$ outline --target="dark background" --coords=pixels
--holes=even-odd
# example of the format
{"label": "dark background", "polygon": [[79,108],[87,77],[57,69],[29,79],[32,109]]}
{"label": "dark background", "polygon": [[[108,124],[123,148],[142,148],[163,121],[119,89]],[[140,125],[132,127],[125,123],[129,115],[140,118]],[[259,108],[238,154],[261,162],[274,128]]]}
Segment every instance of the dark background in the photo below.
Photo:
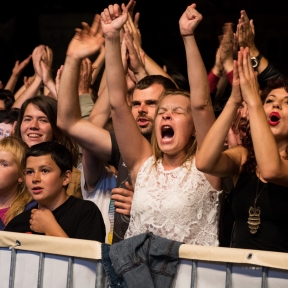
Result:
{"label": "dark background", "polygon": [[[75,2],[61,0],[39,1],[37,4],[25,1],[19,2],[9,0],[1,3],[2,8],[0,12],[0,79],[5,84],[10,76],[13,67],[16,60],[23,60],[30,54],[37,45],[42,44],[47,45],[52,48],[54,55],[53,68],[54,74],[64,61],[67,47],[76,27],[81,27],[81,21],[91,23],[95,13],[101,13],[103,9],[112,3],[108,0],[98,1],[79,0]],[[240,14],[240,10],[245,9],[250,19],[254,19],[256,34],[256,44],[259,50],[284,74],[288,74],[288,68],[286,64],[288,59],[288,1],[275,0],[271,1],[235,0],[228,1],[220,0],[198,0],[196,9],[202,14],[204,18],[197,30],[196,38],[207,69],[210,70],[213,66],[215,54],[218,44],[217,36],[221,34],[223,23],[232,21],[236,26]],[[142,36],[143,48],[145,52],[161,65],[166,64],[169,71],[176,70],[186,75],[186,62],[183,43],[179,35],[178,20],[188,5],[194,2],[182,0],[167,1],[138,0],[135,11],[140,13],[140,29]],[[30,76],[34,73],[31,62],[19,79],[18,88],[22,83],[23,75]]]}

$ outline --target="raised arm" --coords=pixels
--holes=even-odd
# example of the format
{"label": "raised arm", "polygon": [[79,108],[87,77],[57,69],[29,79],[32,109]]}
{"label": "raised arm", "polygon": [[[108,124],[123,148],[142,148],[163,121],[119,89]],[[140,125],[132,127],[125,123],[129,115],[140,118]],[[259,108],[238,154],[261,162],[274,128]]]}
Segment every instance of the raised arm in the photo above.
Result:
{"label": "raised arm", "polygon": [[[105,39],[105,46],[106,52],[105,56],[107,84],[110,101],[112,118],[117,140],[121,153],[123,159],[127,167],[131,174],[132,182],[134,184],[139,169],[143,162],[153,154],[149,143],[141,134],[134,119],[126,100],[127,90],[127,86],[121,58],[120,35],[120,31],[127,20],[128,16],[128,11],[134,1],[130,0],[127,6],[122,5],[122,12],[118,4],[111,5],[101,13],[102,22],[102,28]],[[137,152],[141,150],[141,154]]]}
{"label": "raised arm", "polygon": [[210,90],[207,77],[207,73],[199,51],[196,43],[194,34],[196,28],[202,19],[202,15],[196,10],[196,4],[193,4],[188,7],[179,20],[180,32],[183,39],[186,52],[186,56],[188,69],[188,75],[191,93],[190,94],[192,111],[196,134],[198,148],[200,147],[205,136],[215,120],[214,113],[210,97]]}
{"label": "raised arm", "polygon": [[[241,49],[239,56],[238,63],[241,89],[244,100],[247,104],[249,114],[249,118],[251,133],[256,160],[261,176],[267,181],[284,186],[288,186],[288,175],[287,146],[287,135],[285,125],[287,125],[287,121],[285,117],[285,112],[287,109],[287,98],[282,95],[283,98],[279,97],[277,98],[279,91],[274,93],[272,97],[268,95],[263,107],[259,94],[259,88],[256,75],[251,64],[249,50],[248,48],[244,49]],[[279,114],[279,123],[275,126],[269,126],[268,121],[272,112]],[[284,95],[288,95],[285,90]],[[271,129],[275,134],[273,136]]]}
{"label": "raised arm", "polygon": [[19,63],[18,59],[16,62],[14,67],[12,71],[12,74],[9,79],[5,87],[5,88],[13,93],[18,80],[20,75],[23,70],[28,64],[31,58],[31,56],[30,54],[27,58],[20,63]]}
{"label": "raised arm", "polygon": [[[250,55],[251,57],[255,57],[258,63],[258,64],[255,68],[257,69],[256,70],[259,74],[265,70],[268,65],[268,61],[262,54],[260,59],[258,56],[261,54],[255,44],[255,30],[253,20],[249,20],[249,19],[245,10],[240,11],[240,19],[238,20],[237,31],[238,40],[239,46],[244,48],[248,47],[250,50]],[[256,62],[254,61],[255,65],[256,65]]]}
{"label": "raised arm", "polygon": [[244,164],[246,160],[247,152],[245,148],[241,146],[237,146],[224,151],[223,150],[224,143],[232,123],[235,118],[237,111],[243,100],[242,97],[239,84],[240,83],[236,60],[234,63],[232,92],[222,112],[213,125],[207,134],[201,146],[196,155],[196,165],[199,170],[212,175],[220,177],[233,176],[239,173],[242,164]]}
{"label": "raised arm", "polygon": [[110,159],[111,151],[111,141],[109,132],[92,124],[86,120],[82,119],[79,105],[78,86],[80,67],[82,59],[91,56],[99,50],[104,41],[101,33],[100,24],[100,18],[97,14],[91,27],[86,23],[82,23],[83,29],[77,29],[74,37],[71,41],[68,48],[64,67],[62,72],[58,96],[58,104],[57,125],[64,130],[83,148],[94,154],[106,162]]}

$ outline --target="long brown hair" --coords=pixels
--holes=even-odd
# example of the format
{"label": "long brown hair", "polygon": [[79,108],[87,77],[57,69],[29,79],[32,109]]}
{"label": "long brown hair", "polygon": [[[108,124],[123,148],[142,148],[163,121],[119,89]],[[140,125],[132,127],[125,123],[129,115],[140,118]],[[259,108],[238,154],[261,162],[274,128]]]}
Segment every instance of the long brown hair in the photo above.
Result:
{"label": "long brown hair", "polygon": [[76,168],[78,162],[79,152],[78,145],[60,129],[57,125],[57,101],[51,97],[43,96],[37,96],[26,100],[21,107],[18,118],[16,127],[15,128],[15,136],[21,139],[21,125],[25,111],[28,105],[32,104],[36,107],[47,116],[52,129],[53,137],[53,141],[54,141],[67,147],[68,150],[72,153],[73,157],[73,163]]}
{"label": "long brown hair", "polygon": [[[155,113],[154,120],[154,124],[158,113],[159,109],[161,103],[165,97],[173,95],[174,96],[180,95],[185,97],[189,99],[189,103],[190,101],[190,95],[187,91],[179,89],[168,89],[164,91],[163,92],[158,101],[158,104]],[[195,137],[191,136],[185,148],[186,152],[186,154],[182,161],[181,165],[183,165],[186,161],[194,156],[196,152],[197,148],[197,142]],[[163,153],[160,149],[157,140],[155,130],[155,126],[152,132],[151,144],[154,157],[154,163],[156,164],[159,159],[163,158]]]}
{"label": "long brown hair", "polygon": [[16,216],[24,211],[25,207],[29,202],[33,200],[26,187],[24,181],[25,157],[26,152],[28,148],[27,144],[20,139],[12,136],[4,138],[0,140],[0,151],[5,151],[10,152],[13,156],[16,164],[18,168],[19,178],[23,178],[23,182],[19,183],[18,190],[12,203],[5,216],[5,225]]}

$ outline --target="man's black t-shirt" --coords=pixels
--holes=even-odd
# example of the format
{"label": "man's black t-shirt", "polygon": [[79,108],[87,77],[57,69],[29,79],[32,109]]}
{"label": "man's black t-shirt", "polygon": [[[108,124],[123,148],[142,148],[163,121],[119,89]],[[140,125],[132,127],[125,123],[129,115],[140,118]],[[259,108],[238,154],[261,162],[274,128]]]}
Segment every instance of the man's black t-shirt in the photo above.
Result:
{"label": "man's black t-shirt", "polygon": [[[63,204],[58,207],[52,212],[56,220],[61,227],[70,238],[75,238],[89,240],[95,240],[101,242],[105,242],[105,225],[100,211],[96,205],[93,202],[84,200],[70,196]],[[29,219],[30,221],[31,210],[37,208],[38,204],[30,209],[23,212],[11,220],[6,226],[5,231],[25,233],[39,234],[30,229]]]}

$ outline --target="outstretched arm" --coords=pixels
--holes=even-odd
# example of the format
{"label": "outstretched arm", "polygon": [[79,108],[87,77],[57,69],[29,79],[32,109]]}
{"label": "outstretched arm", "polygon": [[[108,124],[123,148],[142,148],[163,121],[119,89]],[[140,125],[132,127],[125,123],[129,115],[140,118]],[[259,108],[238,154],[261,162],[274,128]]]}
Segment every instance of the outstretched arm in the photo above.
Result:
{"label": "outstretched arm", "polygon": [[104,41],[100,27],[100,18],[97,14],[91,27],[86,23],[82,23],[83,29],[77,29],[74,37],[70,43],[68,48],[64,67],[62,72],[58,96],[58,104],[57,125],[64,130],[83,148],[97,156],[104,161],[108,161],[110,159],[111,149],[111,141],[109,132],[92,124],[88,121],[82,119],[79,105],[78,86],[80,67],[82,59],[91,56],[99,50]]}
{"label": "outstretched arm", "polygon": [[191,93],[191,105],[198,147],[200,148],[203,140],[209,129],[215,120],[213,109],[210,97],[210,91],[207,77],[207,73],[199,51],[195,39],[194,33],[196,28],[202,19],[202,15],[196,10],[196,4],[193,4],[188,7],[181,17],[179,21],[180,30],[185,46],[188,71],[188,75]]}
{"label": "outstretched arm", "polygon": [[[213,108],[210,96],[210,88],[208,83],[207,74],[204,64],[196,43],[194,34],[196,28],[202,19],[202,15],[196,10],[196,4],[193,4],[188,7],[179,20],[180,32],[183,38],[185,47],[188,70],[188,75],[190,87],[190,94],[192,114],[196,132],[196,135],[198,150],[201,146],[204,138],[215,120]],[[221,184],[220,183],[220,179],[206,174],[207,179],[214,188],[219,189]]]}
{"label": "outstretched arm", "polygon": [[[128,11],[134,1],[130,0],[127,6],[122,5],[122,12],[118,4],[111,5],[101,13],[102,22],[102,28],[105,39],[105,46],[106,52],[105,56],[107,84],[110,101],[112,117],[118,145],[120,149],[122,157],[129,171],[130,171],[133,184],[135,183],[136,176],[140,167],[144,161],[152,155],[151,147],[149,143],[141,134],[134,119],[126,100],[127,90],[127,86],[121,58],[120,35],[120,31],[127,20],[128,16]],[[141,154],[136,152],[141,150]]]}
{"label": "outstretched arm", "polygon": [[244,100],[247,104],[249,113],[249,118],[251,133],[256,160],[261,176],[267,181],[284,186],[288,186],[288,164],[286,151],[287,145],[287,135],[283,135],[284,133],[279,133],[274,136],[271,130],[276,131],[274,132],[281,131],[281,126],[285,128],[284,119],[280,119],[279,123],[276,128],[269,126],[268,122],[269,116],[271,112],[279,112],[281,118],[283,114],[283,105],[287,106],[287,101],[276,97],[279,92],[275,92],[273,97],[268,95],[263,106],[259,94],[259,87],[256,75],[251,64],[249,50],[248,48],[244,49],[242,48],[239,54],[238,63],[241,89]]}

